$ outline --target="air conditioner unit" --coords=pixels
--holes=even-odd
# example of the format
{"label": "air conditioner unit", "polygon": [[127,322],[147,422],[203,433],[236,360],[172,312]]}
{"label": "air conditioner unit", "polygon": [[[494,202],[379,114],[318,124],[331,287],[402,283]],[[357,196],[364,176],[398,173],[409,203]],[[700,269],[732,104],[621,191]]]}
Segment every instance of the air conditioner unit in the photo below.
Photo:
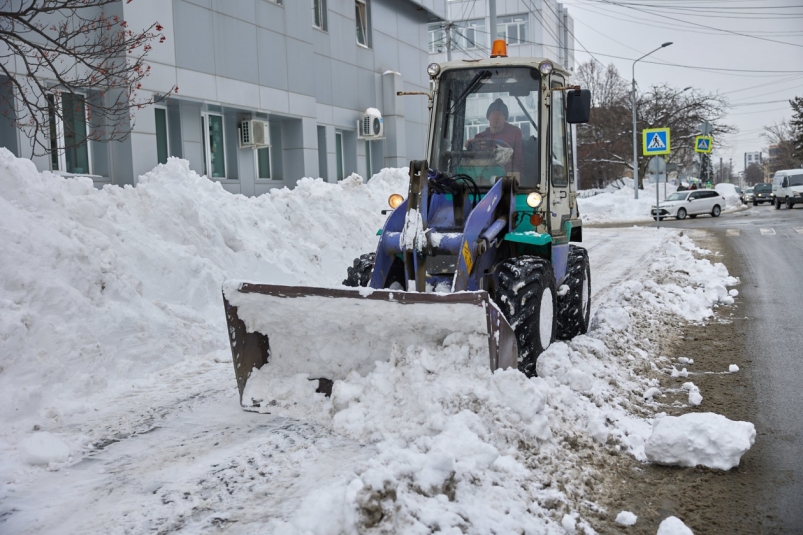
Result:
{"label": "air conditioner unit", "polygon": [[243,148],[247,147],[256,148],[270,147],[270,138],[269,123],[263,120],[251,119],[242,121],[240,129],[240,147]]}
{"label": "air conditioner unit", "polygon": [[361,121],[358,121],[358,139],[375,140],[384,139],[383,119],[379,110],[375,108],[368,108],[364,113]]}

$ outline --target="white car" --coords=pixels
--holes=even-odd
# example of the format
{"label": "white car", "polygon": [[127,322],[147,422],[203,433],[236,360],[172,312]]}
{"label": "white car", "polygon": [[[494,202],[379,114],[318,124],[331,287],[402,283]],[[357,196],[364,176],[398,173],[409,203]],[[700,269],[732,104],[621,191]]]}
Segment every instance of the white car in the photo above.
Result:
{"label": "white car", "polygon": [[718,217],[721,213],[722,209],[725,205],[725,199],[716,190],[694,190],[673,193],[667,197],[665,201],[660,203],[660,208],[658,213],[656,213],[656,208],[653,204],[651,211],[654,220],[670,217],[674,217],[679,220],[683,220],[687,217],[694,218],[702,214],[709,214],[713,217]]}
{"label": "white car", "polygon": [[789,209],[793,208],[794,204],[799,203],[803,203],[803,169],[777,171],[773,177],[772,192],[774,196],[774,207],[779,210],[783,203]]}

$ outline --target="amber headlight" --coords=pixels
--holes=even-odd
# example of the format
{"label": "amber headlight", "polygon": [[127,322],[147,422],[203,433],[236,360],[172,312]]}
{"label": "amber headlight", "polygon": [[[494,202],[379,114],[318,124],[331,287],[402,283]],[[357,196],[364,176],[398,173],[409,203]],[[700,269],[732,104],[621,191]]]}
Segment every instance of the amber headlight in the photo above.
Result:
{"label": "amber headlight", "polygon": [[527,205],[532,208],[538,208],[541,204],[543,199],[541,194],[536,192],[532,192],[527,195],[526,201]]}
{"label": "amber headlight", "polygon": [[404,200],[404,199],[401,195],[397,194],[393,194],[389,197],[388,202],[389,206],[393,209],[395,209],[400,205],[401,205]]}

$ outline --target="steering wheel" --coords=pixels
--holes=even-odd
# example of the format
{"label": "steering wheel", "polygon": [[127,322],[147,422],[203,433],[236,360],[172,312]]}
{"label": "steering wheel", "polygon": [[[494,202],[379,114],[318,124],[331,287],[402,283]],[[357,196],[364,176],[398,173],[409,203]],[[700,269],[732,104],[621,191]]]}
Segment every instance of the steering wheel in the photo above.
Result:
{"label": "steering wheel", "polygon": [[512,147],[506,142],[502,140],[493,138],[475,138],[468,141],[466,145],[469,150],[476,151],[491,151],[498,147],[506,148],[512,150]]}

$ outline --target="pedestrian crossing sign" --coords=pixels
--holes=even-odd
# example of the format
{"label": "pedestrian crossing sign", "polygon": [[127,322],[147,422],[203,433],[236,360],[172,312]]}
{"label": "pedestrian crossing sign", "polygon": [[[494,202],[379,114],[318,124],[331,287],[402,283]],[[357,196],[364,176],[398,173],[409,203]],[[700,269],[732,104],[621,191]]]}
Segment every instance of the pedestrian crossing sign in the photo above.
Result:
{"label": "pedestrian crossing sign", "polygon": [[647,129],[643,130],[643,155],[661,155],[670,153],[670,128],[656,128],[654,129]]}
{"label": "pedestrian crossing sign", "polygon": [[696,136],[695,141],[695,152],[702,153],[711,153],[713,146],[713,138],[710,136]]}

